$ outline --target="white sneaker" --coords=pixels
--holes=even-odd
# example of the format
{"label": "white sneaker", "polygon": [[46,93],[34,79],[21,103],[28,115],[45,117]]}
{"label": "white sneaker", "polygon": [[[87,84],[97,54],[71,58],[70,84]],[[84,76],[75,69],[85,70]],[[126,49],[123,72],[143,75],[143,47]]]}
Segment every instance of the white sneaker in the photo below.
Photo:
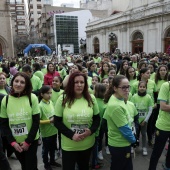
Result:
{"label": "white sneaker", "polygon": [[147,150],[147,148],[143,147],[143,156],[144,156],[148,155]]}
{"label": "white sneaker", "polygon": [[103,156],[102,151],[99,151],[98,154],[98,158],[99,160],[103,160],[104,159]]}
{"label": "white sneaker", "polygon": [[134,148],[132,146],[131,148],[131,154],[135,153],[134,152]]}
{"label": "white sneaker", "polygon": [[105,149],[106,149],[106,154],[110,154],[109,147],[107,145]]}

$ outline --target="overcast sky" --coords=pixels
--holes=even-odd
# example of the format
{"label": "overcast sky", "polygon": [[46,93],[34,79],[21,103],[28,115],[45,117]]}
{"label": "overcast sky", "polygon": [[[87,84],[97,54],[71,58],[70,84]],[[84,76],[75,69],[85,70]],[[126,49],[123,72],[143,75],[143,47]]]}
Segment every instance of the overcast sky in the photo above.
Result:
{"label": "overcast sky", "polygon": [[74,7],[79,7],[79,4],[80,0],[53,0],[53,4],[57,6],[59,6],[63,3],[68,3],[71,4],[69,3],[74,4]]}

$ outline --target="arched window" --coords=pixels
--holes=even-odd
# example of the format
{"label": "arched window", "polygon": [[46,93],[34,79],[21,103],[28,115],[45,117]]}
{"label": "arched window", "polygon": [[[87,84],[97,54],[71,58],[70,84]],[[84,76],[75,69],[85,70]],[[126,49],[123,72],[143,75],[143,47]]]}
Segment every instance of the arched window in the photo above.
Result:
{"label": "arched window", "polygon": [[164,45],[164,52],[170,54],[170,27],[165,34]]}
{"label": "arched window", "polygon": [[132,53],[135,54],[133,53],[138,53],[143,52],[143,36],[141,32],[138,32],[134,33],[134,34],[132,38]]}
{"label": "arched window", "polygon": [[109,35],[109,44],[110,52],[113,53],[114,53],[116,48],[117,48],[118,45],[116,44],[118,44],[117,39],[117,38],[116,34],[115,34],[111,32]]}
{"label": "arched window", "polygon": [[96,36],[93,41],[94,49],[94,53],[100,53],[99,44],[99,40]]}

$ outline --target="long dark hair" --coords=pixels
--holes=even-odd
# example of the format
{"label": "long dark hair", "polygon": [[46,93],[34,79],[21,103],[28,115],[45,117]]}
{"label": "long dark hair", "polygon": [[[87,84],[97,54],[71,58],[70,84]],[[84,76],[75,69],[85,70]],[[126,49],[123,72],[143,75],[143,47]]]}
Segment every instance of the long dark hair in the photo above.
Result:
{"label": "long dark hair", "polygon": [[71,107],[71,106],[74,102],[75,98],[74,87],[75,83],[74,82],[75,77],[80,76],[84,77],[84,81],[85,85],[84,88],[83,93],[82,93],[85,99],[87,100],[89,108],[91,105],[92,107],[93,102],[88,90],[87,78],[85,74],[80,72],[73,72],[75,73],[71,74],[70,78],[69,76],[68,85],[66,87],[63,96],[64,94],[64,99],[62,105],[63,106],[67,105],[65,104],[68,103],[68,106]]}
{"label": "long dark hair", "polygon": [[111,95],[115,93],[114,88],[114,87],[118,87],[123,79],[128,79],[123,75],[116,75],[113,79],[111,84],[109,86],[108,90],[107,90],[104,98],[104,102],[107,103],[108,103],[109,99],[110,99]]}
{"label": "long dark hair", "polygon": [[95,86],[94,91],[94,96],[97,98],[104,99],[104,96],[106,92],[106,86],[105,85],[101,83],[97,83]]}
{"label": "long dark hair", "polygon": [[139,74],[137,78],[137,80],[141,81],[141,75],[145,73],[149,70],[151,69],[148,68],[142,68],[139,72]]}
{"label": "long dark hair", "polygon": [[44,98],[40,95],[46,93],[51,89],[51,86],[47,85],[45,85],[41,87],[39,95],[39,102]]}
{"label": "long dark hair", "polygon": [[31,96],[32,88],[32,84],[29,77],[24,73],[23,72],[20,72],[16,73],[12,79],[11,84],[12,89],[11,90],[11,96],[14,92],[15,93],[13,89],[13,83],[16,77],[20,76],[24,78],[25,80],[25,87],[22,93],[22,95],[25,95],[29,97]]}
{"label": "long dark hair", "polygon": [[123,60],[120,67],[120,74],[122,75],[126,75],[126,70],[123,69],[124,63],[128,62],[127,63],[129,66],[128,60]]}
{"label": "long dark hair", "polygon": [[134,75],[133,79],[136,79],[136,72],[134,67],[129,66],[126,71],[126,76],[129,81],[130,81],[129,69],[131,68],[134,69],[135,74]]}
{"label": "long dark hair", "polygon": [[160,67],[158,68],[156,73],[155,76],[155,83],[157,84],[159,79],[160,80],[161,80],[160,73],[159,72],[162,67],[164,67],[165,68],[167,72],[164,79],[165,80],[167,81],[168,79],[168,67],[165,65],[160,65],[162,66],[158,66]]}
{"label": "long dark hair", "polygon": [[103,69],[103,65],[106,64],[107,64],[108,68],[108,74],[110,70],[110,66],[108,62],[104,62],[103,64],[102,62],[101,74],[101,78],[103,78],[105,74],[105,73]]}

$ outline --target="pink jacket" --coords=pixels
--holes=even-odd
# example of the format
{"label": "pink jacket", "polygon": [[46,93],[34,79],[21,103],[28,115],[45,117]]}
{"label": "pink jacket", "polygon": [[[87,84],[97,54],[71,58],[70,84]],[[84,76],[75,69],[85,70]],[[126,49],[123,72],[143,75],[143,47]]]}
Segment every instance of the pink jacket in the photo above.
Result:
{"label": "pink jacket", "polygon": [[45,74],[44,79],[44,85],[48,85],[52,86],[52,82],[54,77],[56,76],[60,76],[60,74],[56,71],[52,73],[48,72],[49,73]]}

